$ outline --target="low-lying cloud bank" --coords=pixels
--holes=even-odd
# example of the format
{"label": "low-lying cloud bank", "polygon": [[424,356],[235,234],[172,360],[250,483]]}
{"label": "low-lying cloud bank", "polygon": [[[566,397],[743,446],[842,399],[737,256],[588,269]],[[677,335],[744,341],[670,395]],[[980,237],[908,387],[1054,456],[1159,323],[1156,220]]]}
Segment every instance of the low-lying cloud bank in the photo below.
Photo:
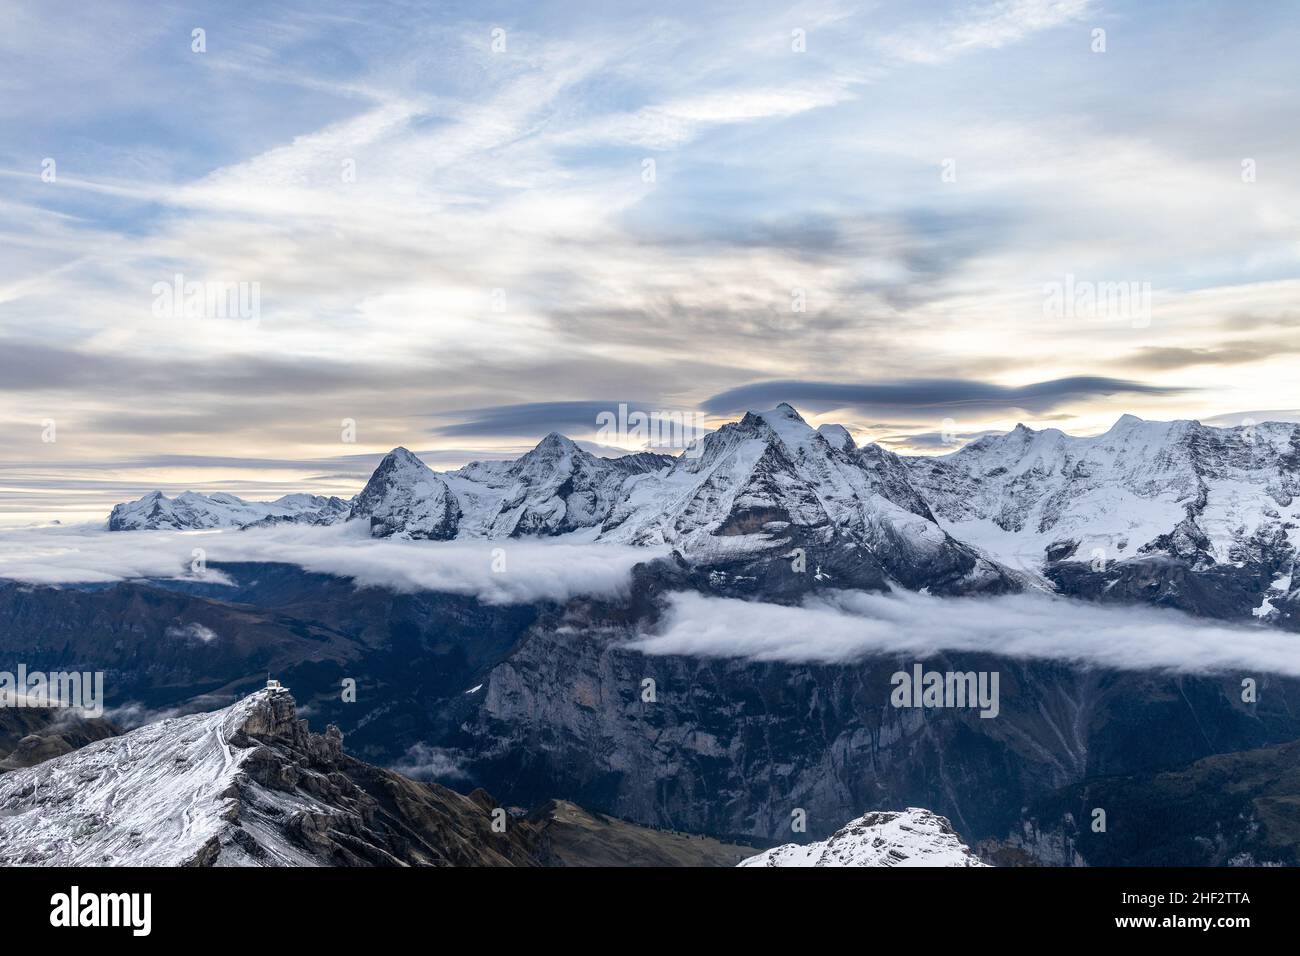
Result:
{"label": "low-lying cloud bank", "polygon": [[[35,584],[94,584],[146,578],[199,579],[192,569],[197,548],[208,565],[226,562],[278,562],[296,565],[310,571],[352,578],[359,584],[401,591],[432,591],[473,595],[490,604],[509,604],[548,600],[561,601],[577,595],[616,596],[627,592],[632,566],[660,555],[656,549],[550,541],[471,541],[431,542],[370,539],[361,525],[290,526],[242,531],[184,532],[108,532],[92,526],[0,529],[0,578]],[[210,568],[203,579],[218,583],[230,583],[218,570]]]}
{"label": "low-lying cloud bank", "polygon": [[1095,605],[1042,594],[1026,594],[989,598],[942,598],[902,591],[889,594],[835,591],[798,608],[681,593],[672,596],[670,609],[657,632],[640,637],[632,646],[646,653],[741,658],[764,661],[842,663],[877,655],[907,655],[915,661],[943,652],[976,652],[1021,659],[1052,660],[1113,669],[1189,673],[1268,673],[1300,677],[1300,635],[1266,628],[1215,624],[1163,609]]}

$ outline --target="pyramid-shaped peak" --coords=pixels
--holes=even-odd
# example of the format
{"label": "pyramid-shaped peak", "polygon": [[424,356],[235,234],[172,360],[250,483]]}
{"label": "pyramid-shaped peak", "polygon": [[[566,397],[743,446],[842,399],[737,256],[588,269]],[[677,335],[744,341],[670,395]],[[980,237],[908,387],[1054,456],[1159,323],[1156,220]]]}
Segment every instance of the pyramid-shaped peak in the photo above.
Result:
{"label": "pyramid-shaped peak", "polygon": [[415,469],[420,470],[429,470],[427,465],[418,457],[404,446],[398,446],[385,455],[376,469],[377,473],[382,471]]}
{"label": "pyramid-shaped peak", "polygon": [[575,443],[565,435],[556,431],[549,432],[539,443],[537,447],[577,447]]}
{"label": "pyramid-shaped peak", "polygon": [[574,441],[559,432],[552,431],[539,442],[529,454],[561,454],[577,452],[581,450]]}

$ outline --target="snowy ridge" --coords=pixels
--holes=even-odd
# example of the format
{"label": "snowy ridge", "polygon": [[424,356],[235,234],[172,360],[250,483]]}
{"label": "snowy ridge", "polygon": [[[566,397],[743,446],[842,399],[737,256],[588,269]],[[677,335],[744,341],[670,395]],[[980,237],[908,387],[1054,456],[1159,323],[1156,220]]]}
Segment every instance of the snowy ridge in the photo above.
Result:
{"label": "snowy ridge", "polygon": [[[943,531],[909,481],[907,472],[896,457],[877,449],[855,449],[845,429],[813,430],[788,403],[766,412],[753,412],[705,437],[700,455],[681,459],[661,477],[640,483],[605,522],[601,538],[635,544],[669,544],[699,563],[710,564],[766,556],[795,547],[826,550],[829,576],[834,581],[851,561],[873,564],[881,582],[891,580],[912,587],[929,586],[939,590],[1003,589],[1012,586],[1007,574]],[[854,553],[852,559],[842,557],[845,548]]]}
{"label": "snowy ridge", "polygon": [[286,690],[267,688],[219,711],[161,721],[0,778],[0,865],[296,866],[537,865],[526,827],[494,835],[489,811],[495,802],[482,791],[467,797],[433,784],[421,784],[346,755],[337,726],[315,735],[297,718],[296,703]]}
{"label": "snowy ridge", "polygon": [[1039,572],[1049,560],[1112,561],[1159,553],[1183,559],[1199,568],[1244,561],[1262,548],[1293,552],[1300,543],[1300,425],[1269,423],[1233,428],[1214,428],[1190,421],[1148,422],[1127,414],[1102,436],[1079,438],[1051,429],[1036,431],[1021,425],[1006,435],[985,437],[948,456],[907,460],[914,480],[948,532],[980,547],[1007,563]]}
{"label": "snowy ridge", "polygon": [[826,840],[803,845],[786,844],[745,859],[737,866],[746,867],[986,867],[960,839],[947,819],[922,808],[908,808],[901,811],[879,811],[868,813],[846,825]]}
{"label": "snowy ridge", "polygon": [[234,750],[228,741],[256,710],[261,695],[253,695],[225,710],[164,720],[119,737],[109,738],[33,767],[0,776],[0,865],[183,865],[195,859],[205,845],[225,829],[235,778],[251,750]]}
{"label": "snowy ridge", "polygon": [[133,502],[115,505],[107,522],[109,530],[191,530],[230,529],[286,521],[298,523],[326,524],[341,520],[347,516],[348,506],[342,499],[304,494],[289,494],[270,502],[252,502],[224,493],[205,495],[189,491],[170,499],[157,490]]}

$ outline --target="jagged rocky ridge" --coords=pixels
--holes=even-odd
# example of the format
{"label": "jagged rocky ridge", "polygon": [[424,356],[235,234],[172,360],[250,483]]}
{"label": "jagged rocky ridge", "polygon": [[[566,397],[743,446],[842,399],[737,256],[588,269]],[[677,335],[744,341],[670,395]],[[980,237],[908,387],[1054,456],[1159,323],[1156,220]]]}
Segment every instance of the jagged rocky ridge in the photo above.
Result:
{"label": "jagged rocky ridge", "polygon": [[877,811],[868,813],[851,822],[824,840],[801,845],[793,843],[785,844],[744,860],[738,865],[744,867],[977,867],[986,866],[958,836],[948,819],[921,808],[910,807],[900,811]]}
{"label": "jagged rocky ridge", "polygon": [[[0,865],[304,866],[308,865],[611,866],[729,866],[757,852],[753,846],[724,843],[701,835],[650,828],[589,811],[566,800],[549,800],[529,814],[501,808],[481,789],[466,796],[433,784],[422,783],[354,759],[343,752],[341,732],[331,724],[323,735],[311,734],[287,691],[269,689],[255,693],[222,710],[163,720],[123,735],[108,722],[38,709],[24,709],[23,731],[64,727],[58,746],[32,750],[0,780]],[[504,832],[490,825],[494,814],[506,814]]]}
{"label": "jagged rocky ridge", "polygon": [[337,727],[313,735],[297,717],[294,700],[286,692],[260,691],[223,710],[163,720],[0,778],[0,865],[534,865],[533,836],[524,825],[493,833],[490,822],[493,803],[485,794],[461,795],[433,784],[420,784],[346,756]]}

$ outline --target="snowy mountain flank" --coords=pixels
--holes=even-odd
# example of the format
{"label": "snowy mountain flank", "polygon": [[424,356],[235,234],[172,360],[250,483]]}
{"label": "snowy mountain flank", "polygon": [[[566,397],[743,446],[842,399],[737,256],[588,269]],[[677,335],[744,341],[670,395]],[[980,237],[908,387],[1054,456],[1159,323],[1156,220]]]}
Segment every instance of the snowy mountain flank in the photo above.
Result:
{"label": "snowy mountain flank", "polygon": [[677,458],[650,454],[601,459],[554,432],[516,461],[475,462],[455,471],[435,472],[404,447],[390,451],[352,502],[293,494],[265,504],[188,492],[169,500],[158,491],[112,509],[109,530],[243,528],[281,522],[317,524],[359,520],[376,537],[440,540],[581,534],[584,541],[670,546],[687,565],[706,570],[712,590],[778,599],[796,596],[816,586],[882,589],[897,586],[939,594],[997,593],[1035,586],[1093,599],[1164,604],[1215,617],[1254,620],[1300,630],[1300,582],[1294,572],[1300,540],[1300,426],[1280,422],[1220,429],[1188,421],[1160,423],[1124,416],[1104,435],[1082,438],[1020,426],[1006,435],[984,437],[947,456],[901,457],[872,444],[860,447],[840,424],[811,428],[788,403],[723,426]]}
{"label": "snowy mountain flank", "polygon": [[531,865],[532,857],[519,835],[491,833],[489,805],[434,785],[417,783],[346,756],[337,727],[315,736],[297,716],[294,699],[282,690],[257,692],[222,710],[168,719],[88,745],[63,756],[0,776],[0,865],[300,866],[309,865]]}
{"label": "snowy mountain flank", "polygon": [[987,867],[958,836],[947,819],[922,808],[909,807],[901,811],[880,811],[868,813],[848,824],[825,840],[804,845],[785,844],[744,860],[737,865],[744,867]]}
{"label": "snowy mountain flank", "polygon": [[1078,439],[1051,428],[1039,432],[1020,426],[1006,435],[984,437],[948,456],[908,460],[913,480],[945,529],[1007,565],[1039,574],[1064,593],[1166,604],[1215,617],[1257,619],[1300,628],[1300,581],[1294,572],[1300,540],[1300,426],[1280,422],[1219,429],[1190,421],[1148,422],[1127,414],[1103,435]]}

